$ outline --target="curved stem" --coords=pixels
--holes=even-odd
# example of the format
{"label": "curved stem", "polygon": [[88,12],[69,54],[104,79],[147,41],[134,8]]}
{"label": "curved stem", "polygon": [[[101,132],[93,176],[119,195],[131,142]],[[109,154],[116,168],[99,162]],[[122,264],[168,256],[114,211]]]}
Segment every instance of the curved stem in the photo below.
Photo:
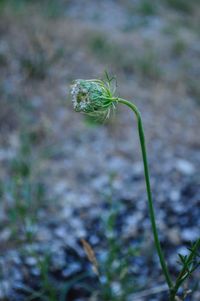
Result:
{"label": "curved stem", "polygon": [[156,249],[159,257],[161,266],[167,283],[170,291],[172,290],[173,284],[171,278],[169,274],[168,268],[166,264],[159,240],[157,228],[155,218],[154,208],[153,204],[151,188],[150,181],[148,163],[147,156],[145,139],[142,121],[140,113],[136,106],[132,103],[126,100],[119,98],[115,100],[119,103],[127,105],[128,107],[132,109],[135,114],[137,118],[138,128],[139,135],[141,148],[143,161],[145,178],[148,201],[149,210],[151,223]]}

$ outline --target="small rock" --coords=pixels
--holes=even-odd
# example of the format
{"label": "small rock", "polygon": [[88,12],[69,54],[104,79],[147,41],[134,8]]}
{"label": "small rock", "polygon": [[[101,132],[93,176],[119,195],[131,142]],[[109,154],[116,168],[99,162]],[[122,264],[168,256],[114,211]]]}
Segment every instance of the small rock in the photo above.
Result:
{"label": "small rock", "polygon": [[111,288],[113,295],[118,296],[119,296],[122,291],[122,288],[120,283],[115,281],[111,283]]}
{"label": "small rock", "polygon": [[194,300],[200,300],[200,292],[195,292],[194,295]]}
{"label": "small rock", "polygon": [[2,282],[1,280],[0,289],[0,299],[3,300],[7,298],[5,297],[7,297],[10,290],[10,285],[8,281],[4,280]]}
{"label": "small rock", "polygon": [[56,270],[63,269],[66,265],[65,252],[63,250],[59,250],[59,251],[52,255],[51,262],[51,266],[52,270]]}
{"label": "small rock", "polygon": [[95,245],[99,243],[99,237],[95,235],[91,235],[89,238],[90,243],[91,245]]}
{"label": "small rock", "polygon": [[179,203],[175,203],[172,208],[173,212],[175,212],[177,214],[181,214],[186,213],[187,209],[186,206],[185,206],[182,204],[178,202]]}
{"label": "small rock", "polygon": [[16,281],[22,281],[22,274],[20,269],[19,268],[15,268],[13,267],[11,272],[12,274],[13,279]]}
{"label": "small rock", "polygon": [[37,238],[38,240],[44,242],[49,241],[53,238],[51,236],[51,232],[48,228],[42,227],[40,227],[40,230],[36,232]]}
{"label": "small rock", "polygon": [[9,160],[14,158],[15,154],[16,153],[12,150],[8,149],[0,149],[0,161]]}
{"label": "small rock", "polygon": [[61,196],[66,193],[68,186],[67,188],[67,184],[66,181],[62,180],[58,182],[54,185],[54,190],[57,196]]}
{"label": "small rock", "polygon": [[22,262],[18,254],[14,254],[12,257],[12,262],[16,265],[20,265]]}
{"label": "small rock", "polygon": [[190,162],[186,160],[182,159],[177,159],[175,165],[177,170],[181,173],[185,175],[190,175],[194,174],[195,170],[195,169],[194,165]]}
{"label": "small rock", "polygon": [[92,187],[93,187],[98,191],[100,191],[105,188],[109,181],[109,179],[107,175],[104,175],[97,177],[93,179],[92,183]]}
{"label": "small rock", "polygon": [[74,276],[74,274],[76,274],[80,272],[81,272],[82,269],[81,268],[80,264],[76,262],[77,263],[73,262],[75,263],[70,263],[72,264],[66,266],[68,267],[62,271],[62,273],[63,277],[67,277],[66,278]]}
{"label": "small rock", "polygon": [[192,242],[198,239],[200,235],[199,229],[198,231],[196,228],[185,228],[187,229],[183,229],[181,233],[182,239],[185,241],[192,241]]}
{"label": "small rock", "polygon": [[133,165],[133,167],[134,175],[139,176],[143,175],[144,169],[143,164],[140,160],[139,162],[135,162]]}
{"label": "small rock", "polygon": [[183,247],[179,247],[176,253],[176,254],[180,254],[184,256],[188,255],[189,251],[185,246],[181,246]]}
{"label": "small rock", "polygon": [[62,208],[62,210],[60,214],[61,214],[61,218],[66,219],[70,219],[72,216],[72,208],[68,206],[65,204],[64,204]]}
{"label": "small rock", "polygon": [[127,237],[132,237],[136,235],[137,235],[139,229],[140,223],[143,217],[143,214],[141,212],[137,212],[132,215],[127,217],[124,228],[123,233],[124,233],[124,237],[129,238]]}
{"label": "small rock", "polygon": [[173,229],[169,229],[167,232],[167,234],[169,241],[175,245],[179,245],[181,242],[180,234],[180,230],[177,228],[171,228]]}
{"label": "small rock", "polygon": [[169,194],[170,200],[174,202],[177,202],[180,198],[180,191],[176,190],[171,190],[171,192]]}
{"label": "small rock", "polygon": [[27,257],[25,260],[25,264],[27,264],[29,266],[33,266],[37,265],[37,259],[33,257]]}
{"label": "small rock", "polygon": [[4,230],[0,232],[0,241],[3,242],[8,241],[10,239],[11,235],[11,230],[7,228],[4,229]]}
{"label": "small rock", "polygon": [[40,276],[41,273],[39,268],[35,267],[31,269],[31,273],[32,275],[37,277]]}
{"label": "small rock", "polygon": [[63,239],[67,237],[67,232],[65,228],[64,227],[60,227],[56,229],[55,230],[55,235],[59,238]]}

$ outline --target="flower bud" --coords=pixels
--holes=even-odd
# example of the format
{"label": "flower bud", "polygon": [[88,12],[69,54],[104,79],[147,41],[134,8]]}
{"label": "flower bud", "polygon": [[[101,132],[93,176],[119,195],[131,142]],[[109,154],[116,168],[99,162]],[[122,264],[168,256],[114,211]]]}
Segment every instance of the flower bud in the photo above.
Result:
{"label": "flower bud", "polygon": [[109,84],[107,84],[100,80],[76,80],[71,87],[72,101],[75,111],[80,112],[86,113],[93,116],[98,117],[109,117],[111,109],[114,107],[114,102],[117,99],[113,97]]}

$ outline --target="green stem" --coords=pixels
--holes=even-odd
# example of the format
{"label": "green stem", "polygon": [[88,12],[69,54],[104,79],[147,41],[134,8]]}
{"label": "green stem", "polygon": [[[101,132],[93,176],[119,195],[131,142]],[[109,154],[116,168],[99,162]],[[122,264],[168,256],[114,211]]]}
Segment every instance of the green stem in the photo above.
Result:
{"label": "green stem", "polygon": [[142,121],[140,113],[136,106],[132,103],[126,100],[119,98],[115,100],[119,103],[127,105],[128,107],[132,109],[135,114],[137,118],[138,128],[139,135],[141,148],[143,161],[145,178],[147,194],[148,198],[148,202],[150,217],[153,234],[156,248],[160,261],[161,266],[167,283],[170,291],[172,290],[173,284],[171,278],[169,274],[168,268],[166,264],[159,240],[157,228],[155,218],[154,208],[153,204],[151,188],[150,181],[148,164],[146,148],[145,139]]}

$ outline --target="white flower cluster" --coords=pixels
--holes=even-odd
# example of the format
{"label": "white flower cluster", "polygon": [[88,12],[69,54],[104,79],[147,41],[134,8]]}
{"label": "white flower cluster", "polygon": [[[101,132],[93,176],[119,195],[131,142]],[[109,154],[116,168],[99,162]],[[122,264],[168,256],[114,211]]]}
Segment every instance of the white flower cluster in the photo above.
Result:
{"label": "white flower cluster", "polygon": [[90,103],[89,95],[87,89],[83,88],[80,82],[80,80],[76,80],[74,84],[71,87],[72,102],[75,110],[82,111],[87,108],[88,104]]}

